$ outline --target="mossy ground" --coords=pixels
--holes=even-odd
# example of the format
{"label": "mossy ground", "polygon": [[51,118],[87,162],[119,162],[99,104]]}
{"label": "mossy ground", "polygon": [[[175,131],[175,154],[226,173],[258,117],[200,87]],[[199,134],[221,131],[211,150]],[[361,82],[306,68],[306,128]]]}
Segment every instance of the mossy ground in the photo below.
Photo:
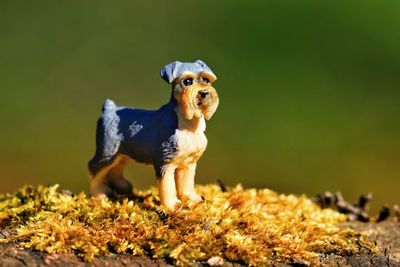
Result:
{"label": "mossy ground", "polygon": [[75,195],[68,192],[58,190],[58,185],[41,187],[26,186],[12,194],[0,195],[0,228],[16,228],[15,234],[5,239],[0,239],[0,242],[16,242],[21,246],[53,253],[74,253],[90,262],[96,255],[106,255],[111,252],[144,255],[154,258],[164,258],[168,261],[178,265],[189,265],[218,256],[227,261],[238,262],[249,265],[265,265],[273,262],[317,264],[322,255],[332,253],[339,255],[355,254],[367,250],[370,254],[376,251],[374,245],[367,241],[364,234],[353,230],[339,227],[339,223],[346,220],[345,216],[329,209],[321,209],[305,196],[283,195],[267,189],[244,189],[239,185],[223,193],[218,185],[197,186],[197,190],[206,200],[196,204],[183,203],[181,207],[175,211],[166,210],[158,206],[158,196],[155,188],[145,191],[135,191],[135,200],[122,199],[118,201],[102,200],[88,197],[83,193]]}

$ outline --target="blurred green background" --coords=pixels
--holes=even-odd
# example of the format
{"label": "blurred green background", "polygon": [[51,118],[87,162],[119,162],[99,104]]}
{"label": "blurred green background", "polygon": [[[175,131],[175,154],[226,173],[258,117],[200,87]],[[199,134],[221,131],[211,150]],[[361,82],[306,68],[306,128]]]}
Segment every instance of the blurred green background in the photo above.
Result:
{"label": "blurred green background", "polygon": [[[202,58],[220,78],[215,84],[221,99],[219,109],[207,128],[209,147],[199,163],[197,183],[208,183],[220,178],[229,186],[240,182],[247,187],[266,187],[286,193],[304,193],[311,195],[327,190],[341,190],[347,199],[354,200],[362,193],[374,192],[374,206],[399,202],[400,176],[400,2],[370,1],[220,1],[119,1],[113,5],[108,1],[1,1],[0,6],[0,192],[12,191],[25,184],[58,184],[75,192],[87,189],[86,163],[94,153],[95,125],[105,98],[111,98],[121,105],[156,109],[169,99],[169,87],[159,76],[159,68],[173,60],[190,61]],[[126,175],[138,189],[155,184],[153,169],[131,164]]]}

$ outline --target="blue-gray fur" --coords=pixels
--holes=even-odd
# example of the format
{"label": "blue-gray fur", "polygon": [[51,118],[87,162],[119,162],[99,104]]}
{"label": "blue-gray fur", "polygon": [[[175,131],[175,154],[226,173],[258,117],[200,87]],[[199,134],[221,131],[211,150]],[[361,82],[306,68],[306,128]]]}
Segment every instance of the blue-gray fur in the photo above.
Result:
{"label": "blue-gray fur", "polygon": [[170,84],[177,78],[186,72],[190,72],[194,74],[198,74],[202,72],[209,72],[215,75],[211,69],[202,61],[198,60],[193,63],[191,62],[185,62],[175,61],[171,63],[166,65],[160,70],[160,74],[163,79]]}
{"label": "blue-gray fur", "polygon": [[[123,154],[128,156],[137,162],[154,165],[157,177],[161,176],[162,167],[172,159],[173,159],[176,152],[177,144],[174,135],[178,125],[177,115],[175,111],[176,101],[172,96],[170,101],[159,109],[151,111],[147,110],[122,107],[117,107],[112,100],[106,100],[104,104],[102,117],[99,120],[97,127],[97,133],[96,154],[89,163],[89,168],[93,175],[104,167],[111,163],[117,154]],[[132,135],[132,125],[136,125],[137,131]]]}

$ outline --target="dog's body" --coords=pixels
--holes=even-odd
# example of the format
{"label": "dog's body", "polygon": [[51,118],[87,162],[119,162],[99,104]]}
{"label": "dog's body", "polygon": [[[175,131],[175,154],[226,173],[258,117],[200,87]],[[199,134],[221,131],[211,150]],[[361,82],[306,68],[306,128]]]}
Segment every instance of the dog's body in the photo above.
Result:
{"label": "dog's body", "polygon": [[132,159],[140,163],[153,164],[155,170],[159,188],[161,204],[169,208],[174,208],[181,198],[187,197],[190,201],[200,201],[201,197],[194,192],[194,179],[196,163],[203,153],[207,145],[207,139],[204,133],[205,129],[205,118],[209,119],[215,111],[219,102],[217,93],[211,84],[217,78],[202,60],[194,63],[188,63],[174,62],[164,67],[161,71],[161,76],[169,83],[173,85],[173,90],[169,102],[158,110],[152,111],[121,107],[117,107],[113,101],[106,99],[103,109],[103,116],[98,120],[96,139],[96,154],[89,163],[89,169],[92,175],[90,179],[90,193],[95,196],[110,196],[115,192],[120,194],[129,195],[133,192],[131,185],[122,175],[124,166]]}

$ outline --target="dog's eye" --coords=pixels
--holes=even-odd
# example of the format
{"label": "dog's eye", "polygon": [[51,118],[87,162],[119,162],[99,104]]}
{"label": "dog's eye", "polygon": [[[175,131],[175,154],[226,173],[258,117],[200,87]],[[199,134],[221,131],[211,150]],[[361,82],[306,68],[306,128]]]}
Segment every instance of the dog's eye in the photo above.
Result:
{"label": "dog's eye", "polygon": [[203,77],[202,79],[204,83],[208,84],[209,83],[209,79]]}
{"label": "dog's eye", "polygon": [[189,86],[193,84],[193,79],[191,78],[187,78],[183,80],[183,84],[186,86]]}

